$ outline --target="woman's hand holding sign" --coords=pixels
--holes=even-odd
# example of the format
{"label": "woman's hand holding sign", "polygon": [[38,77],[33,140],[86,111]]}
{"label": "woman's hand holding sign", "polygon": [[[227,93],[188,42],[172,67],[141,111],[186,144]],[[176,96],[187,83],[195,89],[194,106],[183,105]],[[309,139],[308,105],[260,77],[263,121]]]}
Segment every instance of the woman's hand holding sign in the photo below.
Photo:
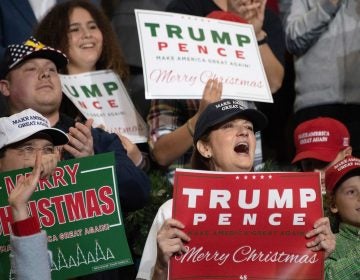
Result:
{"label": "woman's hand holding sign", "polygon": [[202,98],[200,102],[199,108],[197,112],[193,117],[188,120],[188,125],[190,125],[192,131],[194,130],[197,120],[200,115],[210,103],[216,102],[220,100],[222,95],[223,86],[222,82],[217,80],[218,79],[209,79],[206,84],[203,93]]}
{"label": "woman's hand holding sign", "polygon": [[151,279],[167,279],[168,264],[171,256],[181,254],[186,252],[184,242],[190,242],[190,237],[182,230],[186,227],[182,223],[177,220],[173,219],[167,219],[161,227],[157,234],[157,243],[158,247],[157,258],[153,278]]}

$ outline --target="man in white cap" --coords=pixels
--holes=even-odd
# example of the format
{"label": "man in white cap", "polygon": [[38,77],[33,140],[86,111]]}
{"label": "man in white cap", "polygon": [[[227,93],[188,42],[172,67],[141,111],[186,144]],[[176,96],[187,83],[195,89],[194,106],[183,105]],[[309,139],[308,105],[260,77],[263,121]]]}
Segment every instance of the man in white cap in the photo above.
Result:
{"label": "man in white cap", "polygon": [[[29,167],[33,168],[32,174],[25,179],[24,177],[18,179],[15,187],[9,195],[9,204],[11,208],[13,220],[12,226],[12,235],[10,236],[11,248],[11,258],[12,266],[17,279],[50,279],[49,258],[47,252],[47,237],[45,232],[40,230],[40,226],[38,220],[34,217],[29,216],[27,204],[40,178],[50,176],[53,172],[59,160],[59,152],[56,146],[64,145],[68,143],[68,138],[66,134],[60,130],[55,128],[51,128],[49,121],[43,116],[30,108],[8,117],[0,118],[0,172],[9,171]],[[30,267],[36,267],[36,270],[28,269]]]}

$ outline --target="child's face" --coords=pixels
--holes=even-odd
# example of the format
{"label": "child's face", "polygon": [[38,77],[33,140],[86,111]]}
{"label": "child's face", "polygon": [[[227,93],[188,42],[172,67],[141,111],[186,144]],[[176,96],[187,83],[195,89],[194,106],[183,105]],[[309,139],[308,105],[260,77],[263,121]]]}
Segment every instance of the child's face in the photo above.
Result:
{"label": "child's face", "polygon": [[338,213],[342,221],[343,222],[360,228],[360,176],[353,176],[343,182],[335,192],[334,202],[331,208],[332,213]]}
{"label": "child's face", "polygon": [[38,150],[41,150],[42,155],[49,155],[56,156],[54,150],[54,146],[48,139],[35,138],[18,143],[14,146],[6,148],[4,157],[0,158],[0,172],[10,171],[22,168],[34,167],[35,163],[36,154]]}

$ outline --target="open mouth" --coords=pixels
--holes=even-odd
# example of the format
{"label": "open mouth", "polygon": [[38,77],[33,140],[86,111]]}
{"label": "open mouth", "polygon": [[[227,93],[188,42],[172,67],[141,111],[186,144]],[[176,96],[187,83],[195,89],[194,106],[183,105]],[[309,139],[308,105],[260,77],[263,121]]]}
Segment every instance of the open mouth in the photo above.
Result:
{"label": "open mouth", "polygon": [[249,146],[248,143],[239,143],[235,146],[234,150],[235,152],[239,154],[239,153],[248,154],[249,150]]}

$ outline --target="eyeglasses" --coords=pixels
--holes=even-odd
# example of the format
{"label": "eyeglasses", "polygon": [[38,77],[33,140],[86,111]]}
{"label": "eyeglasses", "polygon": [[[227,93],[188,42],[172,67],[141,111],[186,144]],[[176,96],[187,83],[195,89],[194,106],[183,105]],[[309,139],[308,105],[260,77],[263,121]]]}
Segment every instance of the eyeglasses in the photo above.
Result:
{"label": "eyeglasses", "polygon": [[27,146],[23,146],[14,148],[13,149],[18,151],[20,153],[26,157],[31,156],[36,156],[34,155],[38,152],[36,151],[42,151],[42,154],[54,154],[56,148],[53,146],[48,146],[40,148],[37,148],[29,145],[25,145]]}

